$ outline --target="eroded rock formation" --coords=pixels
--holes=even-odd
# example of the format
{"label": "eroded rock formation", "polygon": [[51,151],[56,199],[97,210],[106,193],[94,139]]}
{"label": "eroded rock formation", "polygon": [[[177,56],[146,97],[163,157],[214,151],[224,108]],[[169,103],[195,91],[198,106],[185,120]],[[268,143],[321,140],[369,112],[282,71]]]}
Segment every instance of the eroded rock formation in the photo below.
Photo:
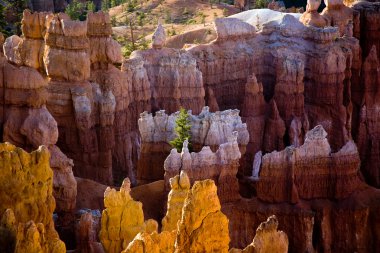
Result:
{"label": "eroded rock formation", "polygon": [[50,156],[47,148],[42,146],[37,150],[29,153],[8,143],[1,143],[0,148],[1,177],[0,196],[0,212],[3,216],[1,226],[2,236],[10,240],[0,247],[3,247],[9,244],[10,248],[5,248],[6,252],[13,252],[12,248],[14,247],[15,252],[52,252],[61,253],[66,252],[66,248],[63,242],[59,240],[57,232],[55,231],[53,219],[53,212],[55,208],[55,201],[53,195],[53,172],[49,165],[49,160]]}
{"label": "eroded rock formation", "polygon": [[[150,181],[162,179],[164,175],[163,167],[165,158],[170,154],[171,147],[168,143],[175,138],[175,121],[178,116],[178,112],[168,115],[163,111],[158,111],[154,116],[146,112],[142,113],[139,120],[139,128],[142,141],[141,148],[141,156],[138,163],[137,178],[143,181]],[[220,112],[210,113],[208,107],[204,107],[199,115],[192,115],[190,111],[191,137],[191,142],[196,152],[206,145],[211,147],[208,151],[204,150],[204,154],[208,153],[212,150],[216,151],[221,144],[226,143],[235,130],[238,134],[238,142],[241,153],[244,154],[249,138],[246,124],[242,123],[238,110],[228,110]],[[167,180],[176,174],[168,173]],[[195,177],[194,180],[204,179],[207,177]]]}
{"label": "eroded rock formation", "polygon": [[216,184],[211,180],[206,180],[202,181],[199,181],[194,184],[184,204],[182,216],[178,226],[178,231],[175,246],[175,252],[227,252],[229,247],[229,242],[228,219],[221,211],[221,206],[218,198]]}
{"label": "eroded rock formation", "polygon": [[304,24],[322,28],[327,26],[328,24],[328,19],[324,17],[318,13],[318,9],[322,1],[318,0],[308,0],[307,3],[306,10],[302,15],[299,20]]}
{"label": "eroded rock formation", "polygon": [[[1,116],[2,140],[10,142],[29,151],[37,148],[41,145],[45,145],[50,150],[50,165],[54,172],[53,183],[53,193],[56,200],[60,222],[66,223],[72,221],[72,213],[75,207],[76,197],[76,183],[72,171],[73,163],[56,145],[58,138],[58,129],[56,121],[47,109],[45,104],[48,98],[48,91],[47,93],[48,82],[44,76],[39,72],[43,67],[43,63],[42,59],[44,50],[45,43],[43,37],[46,31],[45,27],[46,21],[52,16],[47,13],[31,13],[26,10],[22,22],[23,38],[18,38],[16,44],[13,37],[7,38],[5,49],[5,56],[12,64],[5,62],[3,57],[1,66],[3,73],[1,83],[1,91],[3,95],[1,102],[3,112]],[[7,45],[11,50],[7,51]]]}
{"label": "eroded rock formation", "polygon": [[189,152],[186,140],[184,143],[183,148],[181,153],[178,153],[176,149],[172,149],[170,154],[165,161],[164,165],[165,171],[165,181],[168,182],[171,177],[173,177],[183,171],[189,176],[191,182],[193,183],[198,180],[212,179],[218,187],[218,195],[221,202],[227,202],[236,200],[240,198],[239,193],[239,185],[236,177],[239,165],[239,160],[241,156],[239,149],[237,140],[238,136],[238,132],[233,132],[231,136],[226,143],[221,144],[215,153],[207,146],[203,147],[200,152]]}
{"label": "eroded rock formation", "polygon": [[252,252],[265,253],[275,252],[280,253],[284,253],[288,252],[288,238],[286,234],[282,231],[277,230],[279,222],[275,216],[270,216],[266,221],[260,224],[256,231],[256,234],[254,238],[252,243],[242,250],[238,249],[231,249],[228,253],[248,253]]}
{"label": "eroded rock formation", "polygon": [[120,188],[120,192],[108,187],[104,194],[104,202],[105,208],[103,211],[101,221],[100,240],[106,252],[113,253],[121,252],[133,239],[139,232],[143,232],[146,230],[151,233],[152,225],[157,231],[157,226],[150,224],[156,221],[150,221],[144,222],[144,215],[141,202],[137,201],[134,201],[130,195],[130,181],[127,177]]}
{"label": "eroded rock formation", "polygon": [[325,0],[326,8],[323,10],[322,15],[328,19],[330,24],[333,26],[338,26],[339,30],[341,36],[345,35],[349,36],[353,36],[353,10],[345,5],[344,6],[343,0]]}
{"label": "eroded rock formation", "polygon": [[376,187],[380,188],[380,169],[379,164],[380,158],[379,154],[380,150],[379,142],[380,138],[378,130],[380,121],[378,110],[380,94],[379,83],[380,85],[380,66],[376,51],[375,44],[363,64],[362,73],[362,84],[364,87],[364,94],[361,106],[358,130],[356,139],[360,152],[360,156],[362,163],[362,171],[368,183]]}
{"label": "eroded rock formation", "polygon": [[181,219],[183,206],[189,192],[191,184],[186,172],[181,171],[180,175],[177,175],[169,180],[171,189],[168,195],[167,212],[165,216],[162,221],[162,231],[168,231],[170,232],[177,229],[177,222]]}
{"label": "eroded rock formation", "polygon": [[317,126],[306,134],[305,143],[298,148],[288,147],[284,150],[279,152],[275,151],[262,157],[262,163],[259,175],[260,179],[257,186],[257,195],[259,199],[270,202],[287,202],[296,203],[301,199],[313,199],[317,198],[334,199],[341,199],[346,198],[361,187],[362,183],[358,176],[360,161],[357,148],[353,141],[349,141],[342,149],[335,153],[331,153],[331,149],[326,137],[327,135],[322,126]]}

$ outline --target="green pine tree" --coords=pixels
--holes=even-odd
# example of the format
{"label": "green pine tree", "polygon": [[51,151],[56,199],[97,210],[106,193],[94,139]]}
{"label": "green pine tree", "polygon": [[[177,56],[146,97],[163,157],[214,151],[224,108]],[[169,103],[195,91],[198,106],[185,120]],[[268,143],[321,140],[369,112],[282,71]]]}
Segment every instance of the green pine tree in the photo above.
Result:
{"label": "green pine tree", "polygon": [[175,123],[175,132],[177,136],[174,140],[170,141],[170,145],[174,148],[176,148],[178,152],[182,152],[183,143],[187,138],[189,142],[188,148],[191,149],[191,145],[190,141],[191,137],[191,126],[188,112],[183,108],[181,108],[180,111],[179,115],[176,120]]}
{"label": "green pine tree", "polygon": [[9,31],[6,30],[7,24],[6,20],[5,22],[5,17],[4,13],[5,9],[3,5],[0,4],[0,32],[3,33],[4,36],[8,36],[9,35]]}

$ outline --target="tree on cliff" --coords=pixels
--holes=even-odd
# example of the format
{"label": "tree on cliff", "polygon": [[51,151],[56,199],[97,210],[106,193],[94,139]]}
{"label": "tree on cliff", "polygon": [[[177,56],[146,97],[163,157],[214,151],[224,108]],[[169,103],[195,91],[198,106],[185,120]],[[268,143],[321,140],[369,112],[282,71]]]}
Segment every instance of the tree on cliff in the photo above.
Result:
{"label": "tree on cliff", "polygon": [[189,142],[188,146],[190,150],[191,148],[191,144],[190,142],[191,136],[190,132],[191,126],[188,112],[183,108],[181,108],[178,116],[175,122],[175,132],[177,136],[174,140],[170,141],[170,145],[174,148],[176,148],[178,152],[182,152],[183,143],[187,138]]}
{"label": "tree on cliff", "polygon": [[65,10],[65,13],[73,20],[78,20],[83,21],[86,19],[88,11],[89,12],[90,11],[94,12],[96,9],[95,5],[92,1],[82,2],[78,1],[80,0],[74,0],[69,4],[68,4]]}

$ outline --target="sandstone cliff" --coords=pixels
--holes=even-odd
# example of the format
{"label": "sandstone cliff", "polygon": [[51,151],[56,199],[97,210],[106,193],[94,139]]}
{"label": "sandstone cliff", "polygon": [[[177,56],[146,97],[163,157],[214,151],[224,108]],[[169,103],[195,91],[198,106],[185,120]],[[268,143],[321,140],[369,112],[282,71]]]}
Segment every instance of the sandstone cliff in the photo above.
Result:
{"label": "sandstone cliff", "polygon": [[317,198],[338,199],[343,199],[359,189],[363,185],[358,175],[360,161],[358,151],[354,142],[350,141],[336,153],[331,153],[331,149],[326,137],[327,135],[322,126],[317,126],[306,134],[305,143],[298,148],[288,147],[284,150],[279,152],[275,151],[265,155],[262,158],[259,180],[257,186],[257,195],[259,199],[270,202],[289,202],[296,203],[301,199],[313,199]]}
{"label": "sandstone cliff", "polygon": [[57,205],[57,212],[61,221],[66,222],[70,220],[73,211],[75,207],[76,197],[76,183],[72,171],[73,163],[56,145],[58,138],[58,130],[57,123],[46,107],[46,103],[48,99],[48,94],[47,90],[49,83],[45,76],[40,72],[43,68],[43,56],[45,43],[44,38],[46,31],[46,21],[52,17],[49,13],[31,13],[26,9],[23,14],[22,26],[23,38],[11,37],[7,38],[4,47],[5,57],[11,64],[1,59],[1,66],[3,73],[1,80],[1,92],[3,95],[0,100],[1,108],[3,112],[1,116],[2,140],[10,142],[29,151],[37,148],[41,145],[46,145],[50,152],[50,165],[54,171],[53,184],[53,192]]}

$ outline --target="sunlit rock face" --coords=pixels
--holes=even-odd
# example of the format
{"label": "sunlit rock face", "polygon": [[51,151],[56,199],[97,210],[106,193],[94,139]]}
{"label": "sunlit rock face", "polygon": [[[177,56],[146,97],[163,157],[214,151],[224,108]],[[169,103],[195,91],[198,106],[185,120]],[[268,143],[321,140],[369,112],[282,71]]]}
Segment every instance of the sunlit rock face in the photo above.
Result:
{"label": "sunlit rock face", "polygon": [[66,222],[72,219],[71,215],[75,208],[76,198],[76,182],[74,178],[72,168],[74,163],[56,146],[59,134],[57,122],[46,106],[49,96],[48,89],[49,83],[46,77],[42,71],[44,67],[43,59],[45,43],[44,38],[46,34],[46,23],[52,16],[52,14],[46,13],[31,13],[26,9],[23,14],[22,25],[23,37],[16,40],[14,36],[7,38],[4,48],[5,58],[1,57],[1,67],[3,71],[1,90],[3,96],[1,96],[1,108],[2,112],[1,119],[2,139],[29,151],[36,149],[41,145],[45,145],[50,152],[50,165],[54,172],[53,183],[53,193],[57,204],[56,211],[59,215],[59,221]]}
{"label": "sunlit rock face", "polygon": [[[318,126],[306,133],[306,138],[304,144],[298,148],[289,147],[284,150],[279,152],[275,151],[262,157],[262,163],[260,171],[260,180],[257,186],[257,193],[259,199],[270,202],[289,202],[296,203],[301,199],[314,199],[318,198],[331,199],[342,199],[346,198],[361,187],[363,183],[358,176],[360,160],[358,151],[353,141],[348,142],[342,149],[335,153],[331,153],[331,149],[326,137],[327,135],[322,126]],[[274,181],[276,186],[271,185]]]}
{"label": "sunlit rock face", "polygon": [[1,216],[0,233],[2,240],[7,237],[8,241],[1,241],[0,249],[4,252],[54,252],[61,253],[66,252],[66,248],[63,242],[59,240],[57,232],[55,231],[53,219],[53,212],[56,206],[53,194],[53,172],[49,164],[50,155],[48,149],[44,146],[40,146],[38,150],[28,153],[22,149],[8,143],[0,143],[0,149],[1,153],[0,158],[2,176],[1,176],[0,197],[0,210]]}

